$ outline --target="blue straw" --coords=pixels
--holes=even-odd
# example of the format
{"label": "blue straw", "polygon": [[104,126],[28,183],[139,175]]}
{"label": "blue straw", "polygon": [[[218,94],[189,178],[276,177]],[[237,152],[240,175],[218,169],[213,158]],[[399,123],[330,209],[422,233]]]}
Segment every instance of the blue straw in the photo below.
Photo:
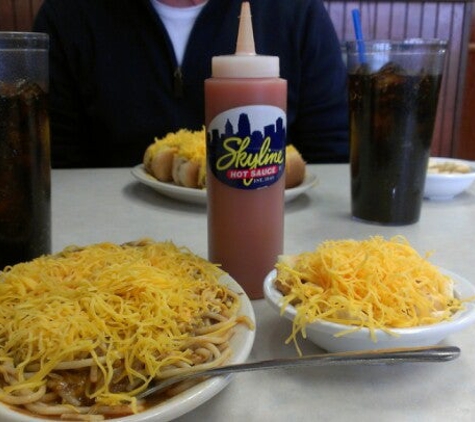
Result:
{"label": "blue straw", "polygon": [[358,47],[359,58],[361,63],[366,63],[364,39],[363,38],[361,20],[360,13],[358,9],[353,9],[352,12],[353,21],[355,34]]}

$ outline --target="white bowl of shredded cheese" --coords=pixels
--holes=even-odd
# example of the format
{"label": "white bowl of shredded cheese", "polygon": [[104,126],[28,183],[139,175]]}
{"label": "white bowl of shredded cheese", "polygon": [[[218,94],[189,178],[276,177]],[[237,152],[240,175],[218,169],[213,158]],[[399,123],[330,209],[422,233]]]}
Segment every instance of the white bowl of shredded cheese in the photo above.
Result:
{"label": "white bowl of shredded cheese", "polygon": [[[402,237],[393,238],[389,241],[377,237],[361,242],[351,240],[325,242],[314,252],[308,252],[298,255],[282,257],[275,269],[268,274],[264,282],[264,294],[267,301],[278,314],[292,321],[287,343],[293,342],[300,354],[299,343],[307,338],[320,347],[330,352],[408,347],[429,346],[437,344],[450,335],[475,322],[475,286],[467,280],[449,271],[438,268],[427,262],[426,258],[418,255]],[[378,255],[374,268],[365,266],[384,248],[392,254],[382,254],[389,265],[382,263]],[[338,249],[338,256],[330,256]],[[408,270],[402,278],[401,272]],[[420,269],[424,266],[424,274]]]}
{"label": "white bowl of shredded cheese", "polygon": [[424,190],[424,198],[432,200],[436,200],[440,201],[449,200],[460,194],[469,188],[475,180],[475,163],[464,160],[451,158],[431,157],[429,161]]}
{"label": "white bowl of shredded cheese", "polygon": [[[439,343],[451,334],[461,330],[475,322],[475,304],[466,302],[465,309],[456,313],[451,320],[431,325],[423,325],[411,328],[388,329],[387,332],[380,329],[374,329],[374,339],[369,328],[358,328],[353,332],[351,326],[321,320],[308,324],[305,329],[306,337],[321,348],[329,352],[340,352],[358,350],[370,350],[405,347],[433,346]],[[276,271],[274,270],[265,278],[264,289],[265,297],[270,305],[278,312],[288,319],[294,321],[297,311],[294,306],[287,305],[282,313],[282,302],[283,296],[274,286]],[[448,271],[443,271],[455,280],[455,293],[462,298],[467,298],[475,295],[475,288],[470,282]]]}

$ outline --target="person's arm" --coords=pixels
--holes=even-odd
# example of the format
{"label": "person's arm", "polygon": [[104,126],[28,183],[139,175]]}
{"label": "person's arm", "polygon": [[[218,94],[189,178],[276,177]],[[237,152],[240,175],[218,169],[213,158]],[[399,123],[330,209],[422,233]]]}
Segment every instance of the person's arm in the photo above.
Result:
{"label": "person's arm", "polygon": [[68,16],[60,16],[55,9],[55,3],[46,0],[38,12],[33,27],[34,31],[48,33],[50,38],[50,61],[49,65],[50,79],[49,95],[52,156],[52,167],[75,167],[88,160],[85,145],[80,142],[83,135],[81,128],[82,113],[79,87],[81,82],[76,79],[71,60],[72,50],[71,45],[66,45],[72,41],[60,37],[61,27],[65,26]]}
{"label": "person's arm", "polygon": [[301,84],[299,94],[299,103],[296,118],[289,134],[290,141],[295,140],[295,144],[302,152],[308,162],[347,162],[349,157],[348,136],[347,79],[346,67],[343,62],[340,44],[329,16],[321,1],[312,1],[312,5],[308,10],[302,30],[303,40],[301,47]]}
{"label": "person's arm", "polygon": [[308,163],[325,162],[347,162],[349,157],[348,150],[348,120],[346,68],[343,62],[340,44],[327,11],[321,0],[259,0],[251,3],[251,10],[253,17],[254,35],[258,54],[278,55],[280,59],[280,75],[288,81],[287,142],[295,145]]}

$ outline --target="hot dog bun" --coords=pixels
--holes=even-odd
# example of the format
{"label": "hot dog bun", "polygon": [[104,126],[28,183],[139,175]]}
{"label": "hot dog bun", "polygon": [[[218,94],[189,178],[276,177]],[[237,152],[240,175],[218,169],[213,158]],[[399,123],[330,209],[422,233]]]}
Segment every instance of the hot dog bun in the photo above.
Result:
{"label": "hot dog bun", "polygon": [[163,182],[169,182],[173,181],[172,173],[173,161],[176,151],[176,149],[172,148],[165,148],[154,151],[149,148],[146,153],[144,159],[144,164],[146,169],[148,173],[152,174],[154,177]]}
{"label": "hot dog bun", "polygon": [[286,189],[295,187],[301,184],[305,178],[306,164],[304,160],[298,150],[292,145],[288,145],[286,148],[286,154],[285,177],[285,185]]}
{"label": "hot dog bun", "polygon": [[[206,137],[204,128],[200,131],[191,131],[184,129],[171,133],[161,139],[156,138],[154,143],[146,149],[143,161],[145,170],[159,181],[167,183],[172,182],[179,186],[202,189],[206,183]],[[286,146],[285,189],[295,187],[302,183],[305,176],[306,164],[298,150],[292,145]]]}
{"label": "hot dog bun", "polygon": [[161,139],[156,138],[154,143],[147,148],[144,155],[144,167],[146,171],[158,180],[162,182],[172,182],[177,185],[192,188],[204,188],[205,184],[206,157],[205,154],[205,134],[204,129],[200,131],[191,131],[182,129],[177,132],[166,134],[168,135]]}

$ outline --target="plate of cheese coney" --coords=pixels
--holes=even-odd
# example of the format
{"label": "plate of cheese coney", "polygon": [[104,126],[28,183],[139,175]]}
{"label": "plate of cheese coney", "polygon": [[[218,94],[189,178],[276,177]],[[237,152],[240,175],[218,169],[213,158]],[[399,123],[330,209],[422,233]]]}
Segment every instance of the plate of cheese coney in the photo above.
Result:
{"label": "plate of cheese coney", "polygon": [[[176,132],[170,133],[163,138],[158,139],[145,150],[143,163],[132,168],[132,174],[137,180],[154,189],[162,195],[181,201],[198,204],[206,204],[207,199],[206,192],[206,152],[205,131],[190,131],[183,129]],[[285,199],[286,203],[294,199],[316,185],[317,181],[316,176],[306,170],[306,164],[298,150],[292,145],[287,145],[286,150],[286,161],[285,176],[286,180]]]}

